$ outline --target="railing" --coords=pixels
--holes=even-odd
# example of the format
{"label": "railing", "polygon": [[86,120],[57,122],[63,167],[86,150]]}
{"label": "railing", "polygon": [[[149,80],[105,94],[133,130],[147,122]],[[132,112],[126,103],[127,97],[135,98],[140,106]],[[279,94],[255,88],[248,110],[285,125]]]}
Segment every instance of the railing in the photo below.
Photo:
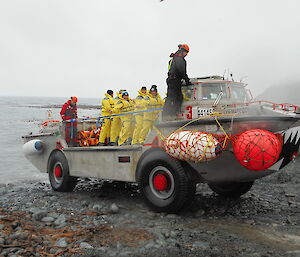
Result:
{"label": "railing", "polygon": [[229,104],[228,106],[235,107],[243,105],[244,106],[248,106],[253,104],[266,105],[270,106],[273,110],[277,110],[289,112],[296,112],[300,110],[300,106],[292,104],[286,103],[275,103],[270,101],[264,100],[257,100],[255,101],[254,101],[242,103]]}

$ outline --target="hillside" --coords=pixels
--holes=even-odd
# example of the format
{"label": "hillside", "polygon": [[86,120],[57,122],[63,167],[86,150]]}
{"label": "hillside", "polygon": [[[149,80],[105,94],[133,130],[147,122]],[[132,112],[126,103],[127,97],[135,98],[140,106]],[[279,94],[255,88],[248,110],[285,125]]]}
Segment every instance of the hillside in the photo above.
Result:
{"label": "hillside", "polygon": [[268,88],[261,94],[254,98],[257,100],[266,100],[271,101],[277,103],[289,103],[297,105],[300,105],[300,82],[295,82],[284,85],[275,85]]}

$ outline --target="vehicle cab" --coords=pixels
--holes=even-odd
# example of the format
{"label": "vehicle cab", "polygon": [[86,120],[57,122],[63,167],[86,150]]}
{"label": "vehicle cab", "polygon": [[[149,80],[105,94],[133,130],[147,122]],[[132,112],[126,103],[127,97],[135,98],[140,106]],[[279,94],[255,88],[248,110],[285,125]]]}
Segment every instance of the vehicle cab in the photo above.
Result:
{"label": "vehicle cab", "polygon": [[[210,76],[208,77],[204,77],[194,78],[190,79],[192,85],[188,86],[183,86],[182,91],[184,99],[182,106],[182,116],[186,119],[191,119],[198,118],[202,116],[206,116],[214,112],[228,112],[233,105],[239,104],[246,103],[252,100],[252,96],[250,90],[246,88],[246,83],[238,82],[227,80],[220,76]],[[240,110],[236,110],[239,112]]]}

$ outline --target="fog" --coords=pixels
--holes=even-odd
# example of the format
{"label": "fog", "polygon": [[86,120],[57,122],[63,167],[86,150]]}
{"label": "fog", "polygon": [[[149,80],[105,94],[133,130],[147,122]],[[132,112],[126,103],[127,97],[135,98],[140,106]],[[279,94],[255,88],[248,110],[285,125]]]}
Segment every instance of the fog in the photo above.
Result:
{"label": "fog", "polygon": [[33,96],[55,96],[102,97],[107,89],[117,90],[125,87],[131,95],[136,95],[136,91],[143,85],[148,86],[156,84],[163,95],[166,91],[166,83],[167,65],[170,53],[176,51],[178,43],[187,43],[191,50],[186,58],[188,65],[188,76],[195,77],[213,75],[233,74],[235,80],[246,82],[254,95],[258,95],[271,86],[275,85],[283,87],[291,79],[297,82],[300,56],[300,39],[299,35],[300,21],[300,2],[296,0],[281,1],[277,0],[243,0],[209,1],[189,0],[185,1],[173,0],[145,0],[111,1],[95,0],[85,1],[43,0],[0,0],[0,95]]}

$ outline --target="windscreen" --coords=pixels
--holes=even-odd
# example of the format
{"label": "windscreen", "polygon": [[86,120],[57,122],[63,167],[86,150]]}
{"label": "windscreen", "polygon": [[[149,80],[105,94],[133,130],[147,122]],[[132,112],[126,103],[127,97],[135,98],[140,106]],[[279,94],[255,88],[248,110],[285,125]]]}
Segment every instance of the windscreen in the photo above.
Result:
{"label": "windscreen", "polygon": [[232,99],[237,101],[238,102],[244,102],[249,101],[249,96],[248,96],[246,91],[244,87],[235,85],[232,85],[231,88],[231,95]]}
{"label": "windscreen", "polygon": [[223,94],[222,98],[227,98],[226,84],[224,83],[203,83],[202,86],[202,100],[216,100],[221,91],[223,92]]}

